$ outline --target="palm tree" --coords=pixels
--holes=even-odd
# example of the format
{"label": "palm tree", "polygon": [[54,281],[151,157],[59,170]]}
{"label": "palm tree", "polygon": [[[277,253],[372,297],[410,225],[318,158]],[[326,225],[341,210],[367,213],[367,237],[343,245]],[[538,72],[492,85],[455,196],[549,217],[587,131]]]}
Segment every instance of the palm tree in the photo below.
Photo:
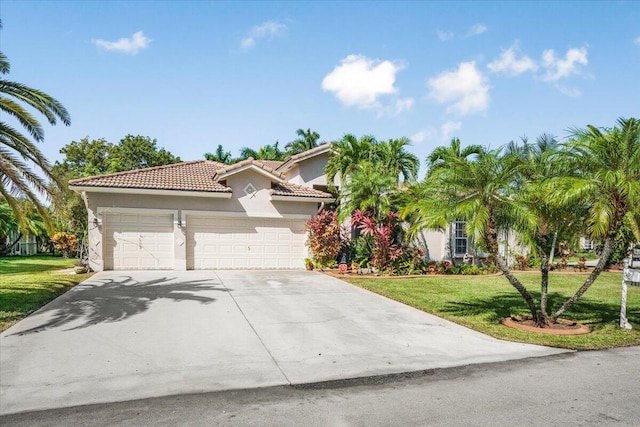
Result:
{"label": "palm tree", "polygon": [[554,320],[560,316],[584,294],[604,269],[613,250],[617,234],[626,222],[637,227],[637,219],[640,203],[640,119],[631,118],[627,119],[619,118],[615,127],[611,129],[599,129],[590,125],[585,129],[573,129],[570,135],[571,141],[565,144],[561,154],[563,159],[578,172],[577,176],[559,178],[552,183],[556,186],[555,197],[565,202],[579,201],[588,204],[587,231],[593,239],[603,240],[604,244],[600,259],[595,268],[581,287],[553,315]]}
{"label": "palm tree", "polygon": [[[422,228],[441,230],[455,220],[465,220],[467,235],[472,236],[477,246],[490,254],[511,285],[518,291],[527,304],[533,318],[537,323],[538,315],[533,297],[525,287],[511,272],[499,253],[499,230],[516,224],[532,228],[536,226],[536,218],[513,198],[514,184],[520,172],[523,164],[512,156],[502,154],[502,150],[483,150],[473,159],[460,155],[446,155],[431,169],[423,182],[414,186],[410,190],[413,197],[400,212],[403,218],[411,217],[415,221],[408,232],[415,236]],[[440,147],[435,150],[441,153],[449,152],[447,147]]]}
{"label": "palm tree", "polygon": [[230,151],[224,151],[223,147],[220,143],[213,154],[208,152],[204,154],[206,160],[214,161],[225,164],[229,164],[233,163],[233,159]]}
{"label": "palm tree", "polygon": [[242,148],[240,152],[240,158],[243,159],[253,158],[257,160],[275,160],[282,161],[286,159],[288,155],[286,152],[280,150],[278,140],[272,145],[268,144],[261,147],[256,151],[256,150],[246,147]]}
{"label": "palm tree", "polygon": [[382,218],[388,215],[393,209],[393,203],[398,192],[397,181],[397,177],[389,170],[382,169],[376,165],[368,161],[358,163],[340,189],[339,219],[343,221],[357,210],[364,212],[370,217],[376,219]]}
{"label": "palm tree", "polygon": [[[49,198],[53,197],[45,180],[30,168],[29,163],[35,164],[45,176],[55,182],[59,182],[58,178],[51,173],[51,165],[38,148],[21,132],[2,120],[0,124],[0,193],[10,206],[23,229],[28,228],[24,213],[18,199],[28,199],[36,208],[49,227],[52,227],[49,214],[35,193],[41,193]],[[70,115],[60,102],[43,92],[19,83],[0,78],[0,111],[13,118],[22,126],[33,140],[40,143],[44,138],[44,131],[40,123],[23,105],[27,105],[45,116],[50,124],[55,125],[59,118],[66,126],[70,125]],[[0,74],[8,74],[11,66],[6,56],[0,52]]]}
{"label": "palm tree", "polygon": [[376,163],[383,167],[387,171],[396,175],[396,181],[401,175],[404,182],[416,181],[419,167],[419,159],[413,154],[408,152],[405,148],[411,145],[410,139],[403,137],[398,139],[391,139],[387,141],[383,141],[376,145]]}
{"label": "palm tree", "polygon": [[317,147],[320,136],[318,132],[311,131],[309,127],[306,131],[302,129],[297,129],[296,133],[299,137],[289,143],[285,146],[285,150],[291,155],[294,155]]}
{"label": "palm tree", "polygon": [[367,135],[358,138],[351,134],[345,134],[341,140],[334,142],[332,147],[333,153],[326,166],[325,171],[328,182],[333,182],[338,174],[343,182],[352,170],[354,170],[359,162],[364,161],[373,161],[375,150],[376,140],[373,136]]}
{"label": "palm tree", "polygon": [[468,159],[473,156],[480,154],[484,150],[482,146],[476,145],[472,145],[462,148],[460,140],[457,138],[452,138],[449,146],[441,146],[436,148],[427,158],[427,165],[430,172],[457,159]]}

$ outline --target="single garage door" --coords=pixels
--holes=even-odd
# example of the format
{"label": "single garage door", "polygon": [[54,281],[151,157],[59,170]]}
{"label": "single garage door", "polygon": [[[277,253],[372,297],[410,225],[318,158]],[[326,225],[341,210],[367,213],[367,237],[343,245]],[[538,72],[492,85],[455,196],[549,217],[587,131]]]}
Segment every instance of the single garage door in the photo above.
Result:
{"label": "single garage door", "polygon": [[128,213],[109,213],[103,218],[104,254],[104,261],[105,269],[110,270],[168,269],[173,269],[174,262],[173,231],[173,215],[142,214]]}
{"label": "single garage door", "polygon": [[281,269],[304,268],[306,234],[304,226],[305,221],[300,219],[263,218],[208,217],[195,216],[187,218],[187,269]]}

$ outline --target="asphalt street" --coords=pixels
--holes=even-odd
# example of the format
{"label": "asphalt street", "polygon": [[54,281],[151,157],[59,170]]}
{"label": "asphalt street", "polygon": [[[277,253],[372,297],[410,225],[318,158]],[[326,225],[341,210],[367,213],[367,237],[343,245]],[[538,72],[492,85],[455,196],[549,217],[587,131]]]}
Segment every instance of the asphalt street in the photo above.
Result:
{"label": "asphalt street", "polygon": [[300,387],[284,386],[165,397],[109,404],[102,404],[11,415],[0,417],[2,426],[122,426],[143,425],[166,426],[256,425],[265,426],[513,426],[638,426],[640,422],[640,346],[610,350],[572,353],[486,364],[430,370],[405,375],[333,382]]}

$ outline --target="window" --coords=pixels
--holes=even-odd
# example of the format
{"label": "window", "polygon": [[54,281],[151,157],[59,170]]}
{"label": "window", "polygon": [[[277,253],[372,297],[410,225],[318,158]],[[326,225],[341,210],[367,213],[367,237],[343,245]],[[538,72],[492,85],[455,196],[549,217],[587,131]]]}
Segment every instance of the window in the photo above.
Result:
{"label": "window", "polygon": [[460,255],[464,254],[468,252],[468,241],[465,229],[466,221],[454,221],[454,247],[456,255]]}

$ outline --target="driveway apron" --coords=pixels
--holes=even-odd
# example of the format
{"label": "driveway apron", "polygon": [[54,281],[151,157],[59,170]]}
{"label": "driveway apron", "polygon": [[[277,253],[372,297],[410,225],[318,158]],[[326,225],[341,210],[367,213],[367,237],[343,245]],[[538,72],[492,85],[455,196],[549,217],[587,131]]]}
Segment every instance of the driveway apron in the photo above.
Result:
{"label": "driveway apron", "polygon": [[556,354],[565,350],[500,341],[316,272],[296,271],[164,271],[120,272],[98,273],[0,335],[0,414],[169,395],[306,383],[465,365]]}

